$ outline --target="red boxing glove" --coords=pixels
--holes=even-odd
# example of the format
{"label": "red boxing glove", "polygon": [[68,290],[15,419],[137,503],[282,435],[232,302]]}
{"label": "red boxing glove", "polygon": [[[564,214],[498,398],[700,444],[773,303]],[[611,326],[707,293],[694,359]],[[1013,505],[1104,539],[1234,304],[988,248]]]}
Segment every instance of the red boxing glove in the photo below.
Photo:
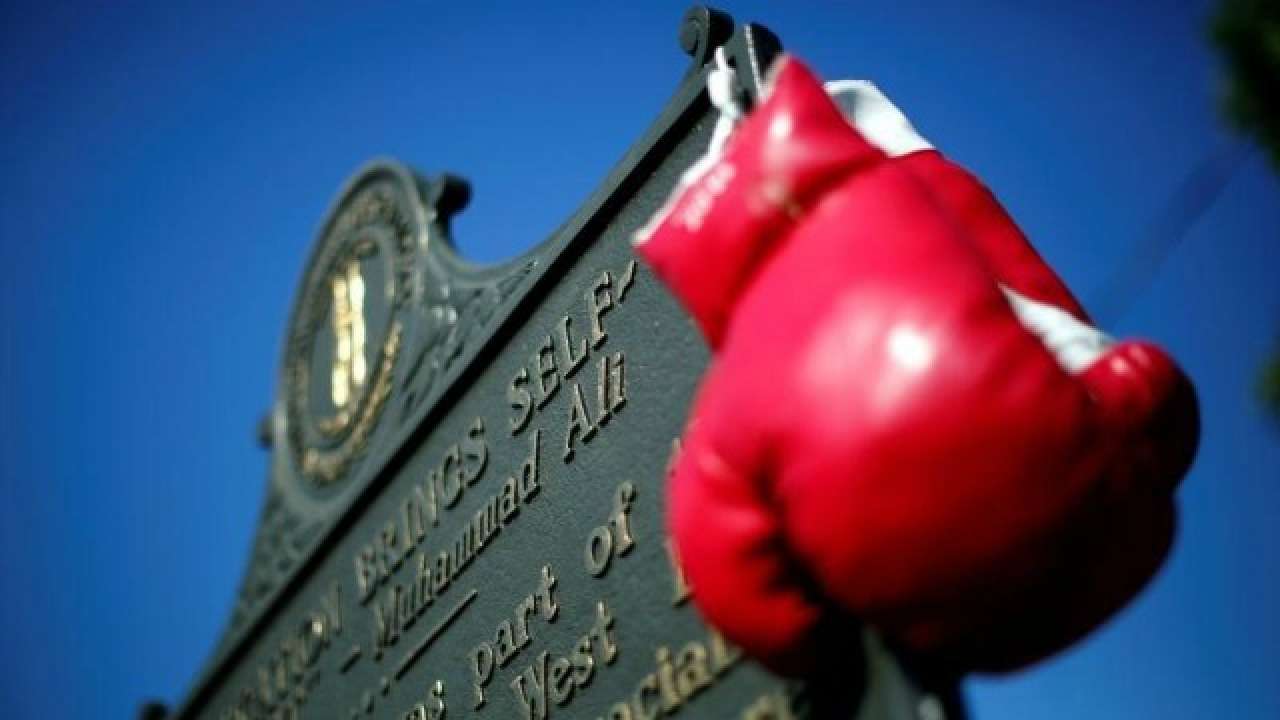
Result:
{"label": "red boxing glove", "polygon": [[775,669],[795,673],[812,670],[821,621],[849,612],[905,647],[958,670],[1016,668],[1064,647],[1106,619],[1148,581],[1166,556],[1174,527],[1173,489],[1192,461],[1198,433],[1196,402],[1188,380],[1162,351],[1146,343],[1114,343],[1087,324],[1085,313],[980,183],[929,147],[872,87],[847,120],[806,67],[786,57],[777,64],[766,99],[733,133],[722,155],[704,161],[638,239],[638,250],[693,314],[717,354],[700,391],[669,490],[669,524],[698,606],[729,638]]}

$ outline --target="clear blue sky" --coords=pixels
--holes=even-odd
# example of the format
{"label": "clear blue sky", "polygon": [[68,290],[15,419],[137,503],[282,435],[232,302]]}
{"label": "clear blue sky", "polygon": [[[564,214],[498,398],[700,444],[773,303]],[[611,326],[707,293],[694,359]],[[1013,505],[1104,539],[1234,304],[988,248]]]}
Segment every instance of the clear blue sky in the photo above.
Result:
{"label": "clear blue sky", "polygon": [[[473,179],[476,198],[455,229],[460,247],[478,261],[507,258],[545,238],[587,195],[660,109],[686,66],[673,38],[684,3],[518,4],[481,11],[457,3],[375,7],[353,2],[322,6],[202,3],[187,7],[97,9],[50,3],[0,8],[0,328],[3,332],[0,449],[0,708],[15,717],[129,717],[144,696],[177,700],[206,658],[226,619],[245,563],[264,483],[264,454],[253,445],[253,424],[271,399],[287,309],[316,225],[344,179],[373,155],[392,155],[428,172],[452,169]],[[1127,252],[1191,166],[1229,138],[1218,118],[1219,71],[1205,40],[1206,2],[985,3],[962,9],[921,2],[821,4],[737,2],[726,8],[739,18],[763,20],[826,77],[869,77],[881,84],[935,143],[985,177],[1064,277],[1086,297]],[[1199,385],[1205,426],[1201,455],[1180,492],[1183,526],[1171,560],[1154,585],[1121,616],[1078,648],[1019,675],[968,683],[978,719],[1280,717],[1280,427],[1266,419],[1253,394],[1258,368],[1280,331],[1280,184],[1255,153],[1112,331],[1153,337],[1171,348]]]}

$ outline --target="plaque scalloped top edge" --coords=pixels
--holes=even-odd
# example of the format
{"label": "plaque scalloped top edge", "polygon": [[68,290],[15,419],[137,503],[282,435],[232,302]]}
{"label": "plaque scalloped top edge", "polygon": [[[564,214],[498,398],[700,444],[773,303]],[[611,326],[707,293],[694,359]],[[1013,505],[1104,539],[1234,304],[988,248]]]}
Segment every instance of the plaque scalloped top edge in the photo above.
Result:
{"label": "plaque scalloped top edge", "polygon": [[[591,228],[609,219],[652,168],[661,163],[690,128],[692,117],[708,108],[704,77],[715,48],[722,45],[738,67],[750,67],[743,80],[750,97],[758,95],[763,72],[782,46],[770,31],[756,24],[736,25],[729,14],[695,5],[681,19],[678,40],[692,62],[673,95],[650,126],[573,215],[545,241],[515,259],[490,266],[472,265],[455,252],[449,231],[449,218],[464,207],[470,194],[466,181],[446,173],[427,180],[394,160],[378,159],[361,168],[343,187],[324,219],[304,271],[286,337],[279,395],[269,419],[272,466],[249,564],[226,630],[173,717],[184,717],[208,695],[228,666],[242,654],[255,633],[275,613],[300,574],[316,562],[350,513],[357,512],[381,489],[381,479],[412,446],[412,441],[442,410],[459,377],[513,318],[517,307],[536,299],[562,263],[577,255],[592,238]],[[308,448],[289,421],[290,395],[302,392],[289,383],[301,373],[298,347],[308,348],[308,337],[325,323],[305,311],[312,292],[328,292],[346,308],[354,302],[353,286],[371,287],[358,265],[383,254],[393,275],[411,263],[410,276],[387,278],[390,313],[380,334],[380,359],[395,354],[395,383],[378,382],[380,367],[343,367],[335,375],[352,391],[332,401],[332,423],[315,427],[316,445],[331,453],[314,455],[314,497],[299,491],[299,478],[285,478],[282,460],[305,465]],[[355,235],[354,245],[334,242],[332,235],[376,220],[392,230],[372,231],[364,249]],[[350,319],[336,317],[327,331],[344,338],[331,343],[337,347],[360,336]],[[365,193],[381,179],[401,184],[399,199]],[[347,276],[352,280],[316,290],[316,268],[323,265],[327,276]],[[412,320],[413,327],[394,327],[397,312]],[[312,399],[301,395],[293,400],[300,405]],[[349,404],[352,410],[345,418],[340,412]]]}

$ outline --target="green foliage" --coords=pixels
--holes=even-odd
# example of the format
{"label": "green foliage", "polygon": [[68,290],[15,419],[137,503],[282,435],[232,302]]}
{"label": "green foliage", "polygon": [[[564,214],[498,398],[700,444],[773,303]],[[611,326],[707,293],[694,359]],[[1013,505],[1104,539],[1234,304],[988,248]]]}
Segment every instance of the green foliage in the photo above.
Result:
{"label": "green foliage", "polygon": [[1280,0],[1225,0],[1213,25],[1213,38],[1224,56],[1228,68],[1227,112],[1234,123],[1243,131],[1253,136],[1267,151],[1275,168],[1280,169]]}
{"label": "green foliage", "polygon": [[1272,355],[1269,361],[1263,370],[1259,387],[1260,392],[1263,402],[1276,418],[1280,420],[1280,350]]}
{"label": "green foliage", "polygon": [[[1280,0],[1224,0],[1212,28],[1213,39],[1223,54],[1228,72],[1226,107],[1228,115],[1240,130],[1252,136],[1267,152],[1274,167],[1280,171]],[[1260,377],[1259,390],[1262,401],[1276,419],[1280,419],[1280,349],[1267,360]]]}

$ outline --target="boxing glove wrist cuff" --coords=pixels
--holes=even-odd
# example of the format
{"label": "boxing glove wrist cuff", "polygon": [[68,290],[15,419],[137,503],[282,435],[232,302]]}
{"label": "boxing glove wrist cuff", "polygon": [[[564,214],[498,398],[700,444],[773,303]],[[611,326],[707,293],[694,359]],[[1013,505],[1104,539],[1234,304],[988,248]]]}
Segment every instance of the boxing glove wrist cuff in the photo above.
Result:
{"label": "boxing glove wrist cuff", "polygon": [[862,136],[890,157],[897,157],[923,150],[933,149],[933,145],[919,134],[907,117],[871,81],[847,79],[825,83],[826,91],[848,120]]}

